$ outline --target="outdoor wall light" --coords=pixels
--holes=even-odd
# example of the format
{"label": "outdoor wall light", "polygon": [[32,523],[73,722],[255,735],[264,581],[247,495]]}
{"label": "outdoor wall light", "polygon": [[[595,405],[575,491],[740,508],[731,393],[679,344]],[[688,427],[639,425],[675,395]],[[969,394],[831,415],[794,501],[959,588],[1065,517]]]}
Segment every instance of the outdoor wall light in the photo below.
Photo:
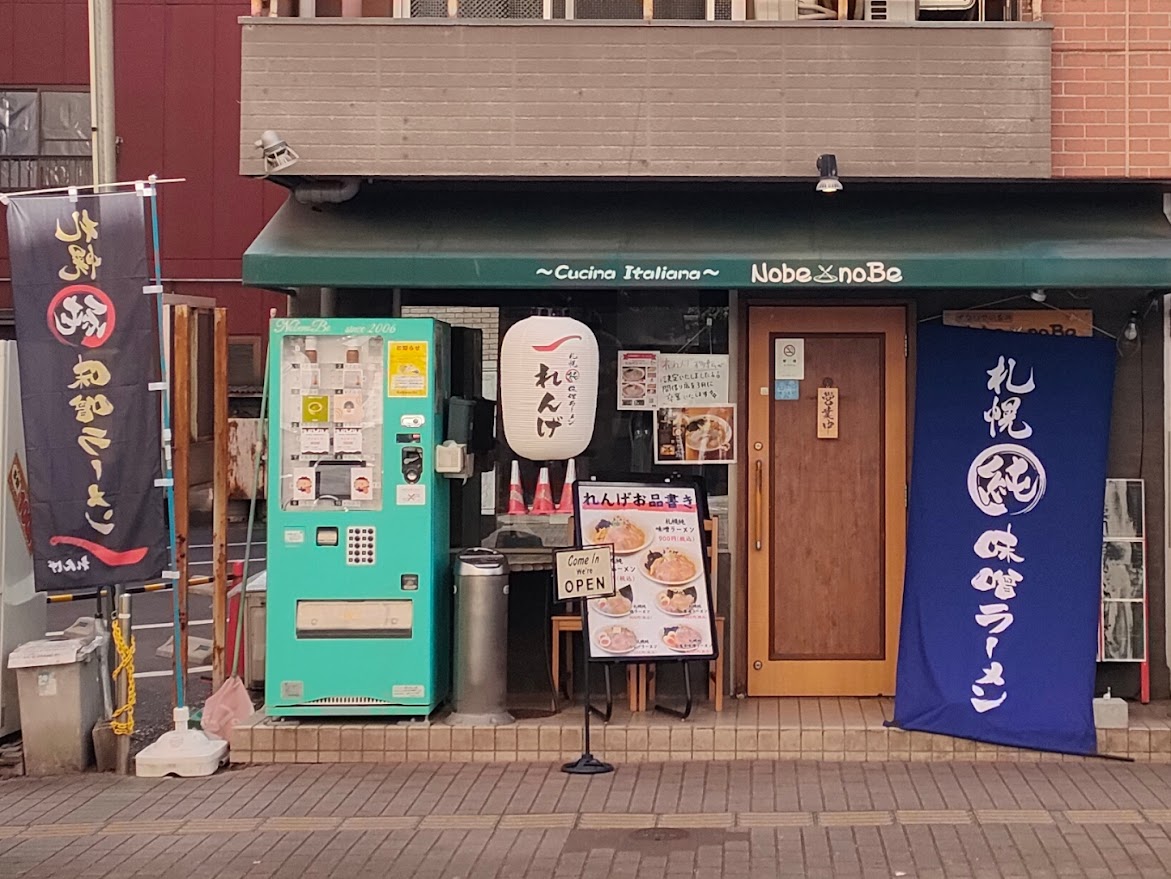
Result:
{"label": "outdoor wall light", "polygon": [[255,147],[262,150],[265,169],[265,173],[269,174],[286,170],[298,161],[299,157],[288,145],[281,136],[274,131],[268,130],[261,135],[261,139],[255,142]]}
{"label": "outdoor wall light", "polygon": [[838,177],[836,158],[835,154],[823,154],[817,158],[817,168],[820,178],[816,186],[816,192],[831,193],[840,191],[844,188]]}
{"label": "outdoor wall light", "polygon": [[1136,340],[1139,334],[1138,327],[1138,311],[1132,311],[1123,330],[1123,336],[1126,341],[1132,342]]}
{"label": "outdoor wall light", "polygon": [[1032,300],[1039,303],[1044,303],[1047,299],[1047,294],[1045,290],[1041,289],[1038,289],[1031,292],[1029,295]]}

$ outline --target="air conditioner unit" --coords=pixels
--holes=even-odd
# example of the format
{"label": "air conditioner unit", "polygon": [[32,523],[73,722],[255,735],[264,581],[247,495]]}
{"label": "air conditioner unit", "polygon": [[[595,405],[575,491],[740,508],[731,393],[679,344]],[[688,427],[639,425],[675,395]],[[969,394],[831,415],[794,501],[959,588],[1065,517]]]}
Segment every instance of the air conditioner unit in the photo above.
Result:
{"label": "air conditioner unit", "polygon": [[886,21],[902,23],[911,23],[917,20],[918,14],[919,0],[864,0],[864,19],[870,21]]}

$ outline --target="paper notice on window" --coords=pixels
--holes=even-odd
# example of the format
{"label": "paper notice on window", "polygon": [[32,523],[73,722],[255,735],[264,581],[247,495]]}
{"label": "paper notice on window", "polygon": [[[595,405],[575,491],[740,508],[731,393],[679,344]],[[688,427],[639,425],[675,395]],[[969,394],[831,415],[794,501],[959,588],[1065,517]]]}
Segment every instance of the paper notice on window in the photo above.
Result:
{"label": "paper notice on window", "polygon": [[617,397],[619,410],[650,410],[654,408],[658,387],[658,361],[659,353],[655,351],[619,351],[618,356],[618,365],[617,378],[618,382]]}
{"label": "paper notice on window", "polygon": [[657,407],[669,407],[683,405],[720,405],[729,403],[729,357],[725,354],[671,354],[661,353],[658,358],[658,384]]}

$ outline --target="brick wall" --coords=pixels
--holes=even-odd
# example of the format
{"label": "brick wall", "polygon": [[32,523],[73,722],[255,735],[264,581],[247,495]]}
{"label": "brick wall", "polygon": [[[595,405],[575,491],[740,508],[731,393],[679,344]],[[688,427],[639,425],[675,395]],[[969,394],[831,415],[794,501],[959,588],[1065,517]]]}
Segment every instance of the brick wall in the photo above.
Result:
{"label": "brick wall", "polygon": [[1171,176],[1171,0],[1043,0],[1043,18],[1054,25],[1053,49],[1052,98],[1053,175],[1063,177],[1118,177],[1155,178]]}
{"label": "brick wall", "polygon": [[810,178],[819,153],[833,152],[845,177],[1046,178],[1050,175],[1050,27],[1037,24],[967,23],[926,27],[887,24],[815,26],[766,22],[559,22],[277,18],[247,20],[242,28],[241,173],[256,173],[255,139],[267,128],[279,131],[301,158],[290,174],[425,177]]}
{"label": "brick wall", "polygon": [[483,367],[486,372],[495,372],[498,355],[499,341],[499,309],[495,307],[465,306],[402,306],[402,317],[431,317],[455,326],[482,330]]}

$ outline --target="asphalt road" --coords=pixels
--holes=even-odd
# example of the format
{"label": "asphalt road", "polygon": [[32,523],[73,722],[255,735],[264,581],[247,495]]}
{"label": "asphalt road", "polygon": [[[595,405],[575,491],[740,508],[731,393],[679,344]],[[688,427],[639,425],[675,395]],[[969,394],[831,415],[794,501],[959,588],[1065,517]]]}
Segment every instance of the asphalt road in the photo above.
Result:
{"label": "asphalt road", "polygon": [[[135,659],[137,699],[135,714],[136,727],[132,747],[135,751],[152,742],[164,731],[170,728],[174,694],[172,659],[158,656],[156,651],[173,635],[173,594],[169,590],[133,596],[132,624],[137,646]],[[212,571],[211,527],[192,527],[189,568],[191,577],[211,575]],[[90,601],[49,604],[48,625],[50,634],[62,631],[81,617],[92,616],[95,607]],[[211,600],[209,596],[192,591],[189,597],[189,637],[212,638]],[[189,668],[187,702],[193,709],[201,706],[210,693],[211,677],[210,664]],[[265,525],[255,525],[249,574],[263,570],[265,562]],[[246,523],[229,528],[229,561],[243,561],[245,552]]]}

